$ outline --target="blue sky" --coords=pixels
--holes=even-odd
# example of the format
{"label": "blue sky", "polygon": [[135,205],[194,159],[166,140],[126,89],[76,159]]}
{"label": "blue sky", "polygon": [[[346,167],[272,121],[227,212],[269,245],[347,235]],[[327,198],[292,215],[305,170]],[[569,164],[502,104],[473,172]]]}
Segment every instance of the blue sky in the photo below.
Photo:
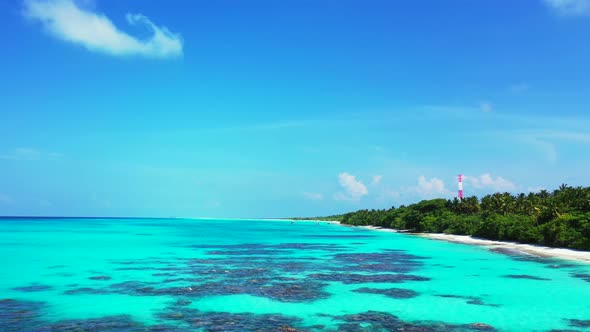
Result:
{"label": "blue sky", "polygon": [[522,192],[554,188],[563,183],[590,186],[590,0],[496,0],[304,1],[298,0],[210,1],[10,0],[0,2],[0,172],[0,215],[272,217],[326,215],[364,208],[385,208],[433,197],[452,197],[456,191],[456,174],[465,174],[466,195],[503,191]]}

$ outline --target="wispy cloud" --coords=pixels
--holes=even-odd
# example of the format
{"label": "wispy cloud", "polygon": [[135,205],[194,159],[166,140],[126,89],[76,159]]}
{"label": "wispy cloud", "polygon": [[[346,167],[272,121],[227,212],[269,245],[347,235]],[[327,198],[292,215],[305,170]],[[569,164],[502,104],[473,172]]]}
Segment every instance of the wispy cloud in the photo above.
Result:
{"label": "wispy cloud", "polygon": [[473,186],[474,188],[481,189],[491,189],[497,191],[514,191],[517,187],[514,183],[500,176],[495,177],[488,173],[485,173],[478,176],[470,176],[468,175],[464,176],[464,182],[469,185]]}
{"label": "wispy cloud", "polygon": [[523,142],[530,145],[534,149],[538,151],[543,155],[545,159],[551,163],[555,163],[558,158],[558,153],[555,144],[549,142],[537,136],[533,135],[522,135],[520,137]]}
{"label": "wispy cloud", "polygon": [[308,199],[311,200],[321,200],[324,198],[323,194],[319,193],[309,192],[303,192],[303,196]]}
{"label": "wispy cloud", "polygon": [[414,191],[418,194],[423,197],[446,196],[451,195],[451,192],[445,188],[444,181],[435,177],[428,179],[424,176],[419,176],[418,181],[418,185],[411,190]]}
{"label": "wispy cloud", "polygon": [[564,130],[566,129],[555,130],[549,129],[551,130],[524,130],[504,133],[506,132],[499,133],[502,135],[509,135],[522,142],[530,145],[534,149],[542,153],[547,160],[552,163],[556,162],[558,158],[558,150],[557,145],[565,143],[570,145],[573,144],[578,144],[581,146],[588,146],[590,143],[590,133],[572,130]]}
{"label": "wispy cloud", "polygon": [[381,183],[382,177],[382,175],[377,175],[373,176],[372,180],[372,184],[375,185],[379,185],[377,184]]}
{"label": "wispy cloud", "polygon": [[561,15],[568,16],[573,16],[590,15],[590,0],[543,0],[547,5]]}
{"label": "wispy cloud", "polygon": [[13,150],[8,153],[0,155],[0,159],[7,160],[26,160],[30,161],[39,160],[54,160],[59,158],[63,155],[53,152],[43,152],[39,150],[32,148],[21,147]]}
{"label": "wispy cloud", "polygon": [[344,172],[339,174],[339,183],[344,190],[344,192],[339,192],[334,195],[334,199],[338,200],[359,201],[362,196],[368,195],[368,191],[366,186],[354,176],[348,173]]}
{"label": "wispy cloud", "polygon": [[126,18],[129,25],[142,26],[150,32],[151,36],[144,40],[140,39],[118,29],[107,16],[80,7],[72,0],[24,0],[24,15],[33,20],[40,22],[47,31],[59,39],[83,46],[89,50],[96,51],[112,55],[136,55],[159,58],[177,57],[183,55],[183,42],[180,35],[171,32],[165,27],[156,25],[143,14],[127,14]]}

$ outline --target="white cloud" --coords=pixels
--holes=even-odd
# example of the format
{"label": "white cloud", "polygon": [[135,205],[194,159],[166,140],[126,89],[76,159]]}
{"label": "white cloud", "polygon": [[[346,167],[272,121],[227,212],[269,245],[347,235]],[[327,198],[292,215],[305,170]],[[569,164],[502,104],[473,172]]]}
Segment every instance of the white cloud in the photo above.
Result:
{"label": "white cloud", "polygon": [[428,179],[424,176],[420,176],[418,179],[418,185],[414,189],[414,191],[423,196],[428,197],[443,195],[441,196],[447,196],[451,194],[445,187],[444,183],[442,180],[435,177]]}
{"label": "white cloud", "polygon": [[13,198],[6,194],[0,193],[0,204],[5,205],[9,205],[13,203]]}
{"label": "white cloud", "polygon": [[311,200],[321,200],[325,197],[323,195],[319,193],[307,192],[303,192],[303,196],[308,199]]}
{"label": "white cloud", "polygon": [[180,35],[171,32],[165,27],[160,27],[151,22],[147,17],[141,14],[127,14],[126,18],[129,25],[140,25],[150,31],[151,35],[148,39],[142,40],[120,30],[103,14],[94,12],[81,8],[71,0],[24,0],[24,16],[40,22],[47,31],[59,39],[81,45],[90,50],[115,55],[138,55],[157,58],[177,57],[183,55],[183,42]]}
{"label": "white cloud", "polygon": [[368,191],[366,186],[354,176],[345,172],[339,174],[339,182],[342,187],[345,191],[345,193],[339,192],[334,195],[334,199],[339,200],[359,201],[362,196],[368,195]]}
{"label": "white cloud", "polygon": [[548,142],[545,140],[535,136],[530,136],[528,137],[523,137],[522,140],[531,145],[535,149],[541,152],[547,160],[551,163],[555,163],[558,158],[558,153],[555,144]]}
{"label": "white cloud", "polygon": [[374,176],[373,176],[372,180],[372,184],[375,185],[379,184],[380,183],[382,179],[382,175],[376,175]]}
{"label": "white cloud", "polygon": [[49,160],[54,160],[60,158],[61,154],[53,152],[48,152],[46,153],[33,148],[21,147],[15,149],[7,154],[0,155],[0,159],[9,160],[26,160],[31,161],[44,159]]}
{"label": "white cloud", "polygon": [[590,15],[590,0],[544,0],[545,3],[559,14],[562,15],[569,16]]}
{"label": "white cloud", "polygon": [[[583,132],[576,128],[573,128],[569,130],[562,129],[558,130],[526,130],[514,133],[510,133],[516,138],[529,145],[534,149],[542,153],[549,162],[554,163],[557,161],[559,155],[558,146],[567,144],[570,145],[573,143],[580,144],[580,147],[587,147],[590,142],[590,133],[586,132]],[[588,125],[583,120],[579,120],[580,125]],[[546,122],[555,122],[555,120],[549,120]],[[501,134],[505,136],[507,134],[503,133]]]}
{"label": "white cloud", "polygon": [[496,191],[511,191],[516,189],[516,185],[510,181],[503,178],[499,176],[494,177],[488,173],[477,176],[464,176],[464,182],[478,189],[492,189]]}
{"label": "white cloud", "polygon": [[488,113],[493,111],[493,106],[491,102],[487,101],[484,101],[480,102],[480,111],[485,112],[483,113]]}

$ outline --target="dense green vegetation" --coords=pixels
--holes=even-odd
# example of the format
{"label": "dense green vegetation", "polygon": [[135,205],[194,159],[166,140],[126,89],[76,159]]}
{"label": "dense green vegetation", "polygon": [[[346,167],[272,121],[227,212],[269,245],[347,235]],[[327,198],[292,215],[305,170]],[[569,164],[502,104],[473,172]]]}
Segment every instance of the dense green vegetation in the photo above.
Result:
{"label": "dense green vegetation", "polygon": [[500,193],[484,196],[481,200],[474,196],[458,200],[437,199],[425,200],[415,204],[382,210],[362,210],[345,214],[319,218],[323,220],[338,220],[345,224],[360,225],[369,225],[420,232],[444,233],[466,235],[495,240],[502,240],[586,250],[590,250],[590,187],[574,187],[564,185],[551,193],[545,190],[535,193],[513,195],[509,193]]}

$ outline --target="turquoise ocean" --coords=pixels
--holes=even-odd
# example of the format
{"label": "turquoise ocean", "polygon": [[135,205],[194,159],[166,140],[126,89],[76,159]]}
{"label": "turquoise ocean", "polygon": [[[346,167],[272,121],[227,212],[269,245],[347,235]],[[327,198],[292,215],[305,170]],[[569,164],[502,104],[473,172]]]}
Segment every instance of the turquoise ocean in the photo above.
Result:
{"label": "turquoise ocean", "polygon": [[348,227],[322,222],[295,222],[277,220],[161,219],[0,218],[0,331],[264,331],[590,331],[590,264],[492,251],[485,247],[448,243],[415,236]]}

